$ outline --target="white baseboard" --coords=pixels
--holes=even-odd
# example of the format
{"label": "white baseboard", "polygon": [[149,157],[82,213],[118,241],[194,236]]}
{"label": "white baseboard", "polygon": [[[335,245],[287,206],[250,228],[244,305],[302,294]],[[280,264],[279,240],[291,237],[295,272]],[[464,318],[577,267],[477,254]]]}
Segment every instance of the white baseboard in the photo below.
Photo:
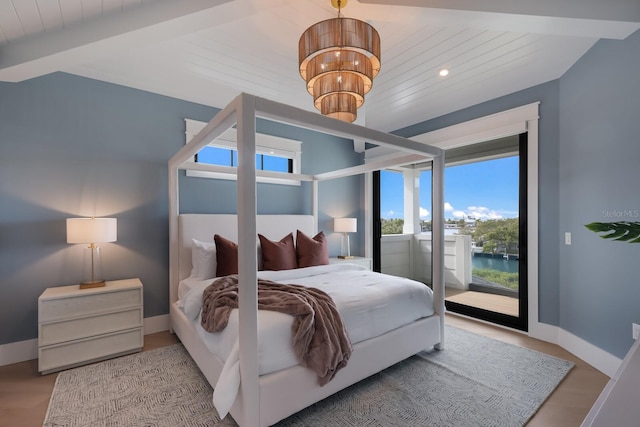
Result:
{"label": "white baseboard", "polygon": [[558,327],[538,322],[529,326],[529,331],[528,333],[493,323],[457,313],[447,312],[449,314],[470,319],[477,322],[488,324],[495,327],[499,327],[510,330],[514,332],[526,334],[530,337],[557,345],[568,351],[611,378],[617,372],[622,360],[584,340]]}
{"label": "white baseboard", "polygon": [[144,320],[144,331],[145,335],[161,332],[169,330],[170,322],[169,314],[168,314],[158,316],[146,318]]}
{"label": "white baseboard", "polygon": [[560,328],[546,324],[537,322],[538,323],[529,324],[529,330],[528,335],[533,338],[535,338],[547,342],[559,345],[559,334]]}
{"label": "white baseboard", "polygon": [[38,354],[38,339],[32,339],[1,345],[0,346],[0,366],[3,366],[29,360],[36,359]]}
{"label": "white baseboard", "polygon": [[537,323],[529,327],[529,336],[544,341],[556,344],[568,351],[611,378],[616,372],[622,361],[622,360],[577,336],[559,327],[541,323]]}
{"label": "white baseboard", "polygon": [[566,331],[561,329],[559,333],[559,345],[611,378],[615,375],[623,360],[619,358],[580,338]]}
{"label": "white baseboard", "polygon": [[[32,339],[23,341],[0,345],[0,366],[3,366],[30,360],[38,358],[38,339]],[[169,314],[154,317],[144,318],[144,331],[145,335],[165,331],[169,329]]]}

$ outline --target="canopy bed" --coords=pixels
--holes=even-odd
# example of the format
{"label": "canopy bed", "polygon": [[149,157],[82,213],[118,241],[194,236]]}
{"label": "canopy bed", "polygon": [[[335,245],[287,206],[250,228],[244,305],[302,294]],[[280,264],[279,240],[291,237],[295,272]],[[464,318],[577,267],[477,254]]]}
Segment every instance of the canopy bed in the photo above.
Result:
{"label": "canopy bed", "polygon": [[[336,392],[423,350],[433,347],[442,349],[444,344],[443,177],[444,159],[441,150],[418,142],[344,122],[242,93],[219,113],[169,161],[170,247],[170,325],[214,389],[214,402],[222,417],[227,410],[240,426],[262,426],[271,425]],[[260,271],[260,253],[256,249],[256,236],[276,240],[290,232],[313,236],[318,228],[317,185],[319,181],[354,175],[417,161],[433,160],[433,255],[432,292],[424,284],[371,272],[361,267],[347,264],[307,267],[281,271]],[[257,117],[351,139],[357,138],[378,145],[394,148],[398,153],[370,163],[317,175],[287,174],[287,178],[312,182],[312,215],[256,215],[256,176],[278,177],[278,173],[255,170],[255,138]],[[282,323],[290,335],[292,320],[285,314],[258,310],[258,285],[263,280],[314,287],[329,283],[327,292],[335,301],[351,339],[352,349],[348,362],[327,382],[321,385],[315,372],[296,363],[291,353],[281,335],[269,335],[265,325]],[[216,275],[212,272],[203,273],[203,269],[211,268],[212,244],[215,233],[237,243],[237,295],[238,309],[234,311],[224,332],[208,333],[201,326],[203,292]],[[179,212],[179,170],[206,170],[237,174],[237,215],[189,214]],[[197,164],[192,161],[194,154],[235,125],[237,129],[238,168]],[[400,302],[388,305],[394,310],[380,315],[395,322],[371,322],[369,316],[376,310],[360,305],[352,312],[343,311],[344,295],[360,285],[386,300],[392,288]],[[274,352],[277,346],[284,352],[267,362],[265,354]],[[412,315],[409,306],[419,300],[424,300]],[[369,299],[346,295],[351,301]]]}

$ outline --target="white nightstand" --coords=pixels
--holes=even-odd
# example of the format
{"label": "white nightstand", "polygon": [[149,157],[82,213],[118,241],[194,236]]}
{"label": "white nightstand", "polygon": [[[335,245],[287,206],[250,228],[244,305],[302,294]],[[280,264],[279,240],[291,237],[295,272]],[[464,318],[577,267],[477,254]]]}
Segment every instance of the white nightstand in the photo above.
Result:
{"label": "white nightstand", "polygon": [[364,266],[370,270],[372,269],[372,259],[370,258],[354,256],[353,258],[341,259],[343,258],[329,258],[329,264],[348,263],[352,263]]}
{"label": "white nightstand", "polygon": [[142,350],[144,337],[143,328],[143,288],[139,278],[114,281],[107,281],[105,287],[80,290],[78,285],[47,288],[38,299],[38,345],[39,371],[43,374]]}

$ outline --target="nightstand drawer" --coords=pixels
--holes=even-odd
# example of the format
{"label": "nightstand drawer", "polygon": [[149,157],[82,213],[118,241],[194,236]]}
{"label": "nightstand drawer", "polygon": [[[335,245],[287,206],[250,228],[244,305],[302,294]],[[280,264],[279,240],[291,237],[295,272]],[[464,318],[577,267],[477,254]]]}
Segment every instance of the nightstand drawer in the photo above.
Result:
{"label": "nightstand drawer", "polygon": [[79,318],[48,323],[41,323],[39,326],[39,346],[45,346],[107,333],[127,329],[143,326],[143,316],[142,307],[132,309],[95,315],[88,317]]}
{"label": "nightstand drawer", "polygon": [[108,358],[119,354],[123,354],[140,350],[143,346],[143,332],[142,328],[134,329],[66,343],[39,348],[39,372],[46,373]]}
{"label": "nightstand drawer", "polygon": [[39,307],[39,321],[44,322],[63,319],[74,318],[106,311],[112,308],[117,309],[125,307],[142,306],[142,288],[136,289],[129,289],[110,292],[91,292],[89,291],[84,294],[76,295],[72,298],[58,298],[48,299],[45,304],[41,303]]}

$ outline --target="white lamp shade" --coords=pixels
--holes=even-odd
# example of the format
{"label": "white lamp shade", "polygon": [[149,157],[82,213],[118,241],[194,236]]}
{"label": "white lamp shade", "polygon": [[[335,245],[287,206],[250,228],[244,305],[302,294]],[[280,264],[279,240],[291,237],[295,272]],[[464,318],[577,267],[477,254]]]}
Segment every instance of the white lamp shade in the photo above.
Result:
{"label": "white lamp shade", "polygon": [[357,232],[357,218],[334,218],[334,232]]}
{"label": "white lamp shade", "polygon": [[67,218],[66,222],[67,238],[67,243],[90,243],[113,242],[117,241],[117,222],[116,218]]}

